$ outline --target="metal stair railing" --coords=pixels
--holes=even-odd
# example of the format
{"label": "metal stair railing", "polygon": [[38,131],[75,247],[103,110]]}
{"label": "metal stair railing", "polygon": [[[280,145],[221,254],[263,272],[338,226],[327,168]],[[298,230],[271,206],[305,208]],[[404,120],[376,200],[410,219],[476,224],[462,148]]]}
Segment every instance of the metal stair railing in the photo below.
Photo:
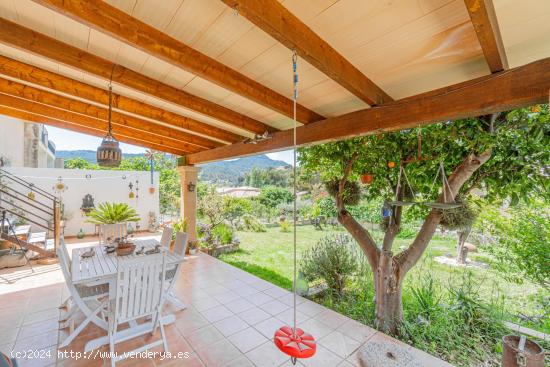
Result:
{"label": "metal stair railing", "polygon": [[[5,170],[0,168],[0,209],[3,214],[3,220],[7,219],[6,212],[26,222],[31,223],[52,233],[54,238],[54,254],[60,242],[61,232],[60,224],[61,215],[61,207],[60,200],[55,196],[11,173]],[[0,232],[6,236],[11,238],[10,233],[5,233],[4,226],[4,220],[0,224]],[[32,196],[23,193],[20,191],[26,189],[36,194]],[[28,243],[22,245],[28,247]],[[19,187],[14,189],[14,185]],[[38,201],[39,196],[42,200]],[[8,200],[3,199],[8,197]]]}

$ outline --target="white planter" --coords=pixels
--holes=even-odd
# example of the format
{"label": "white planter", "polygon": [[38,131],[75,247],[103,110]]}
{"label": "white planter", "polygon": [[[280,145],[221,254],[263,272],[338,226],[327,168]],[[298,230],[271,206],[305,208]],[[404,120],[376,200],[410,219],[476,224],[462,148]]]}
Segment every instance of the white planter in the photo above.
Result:
{"label": "white planter", "polygon": [[198,250],[196,249],[190,249],[189,252],[190,255],[194,255],[196,254]]}

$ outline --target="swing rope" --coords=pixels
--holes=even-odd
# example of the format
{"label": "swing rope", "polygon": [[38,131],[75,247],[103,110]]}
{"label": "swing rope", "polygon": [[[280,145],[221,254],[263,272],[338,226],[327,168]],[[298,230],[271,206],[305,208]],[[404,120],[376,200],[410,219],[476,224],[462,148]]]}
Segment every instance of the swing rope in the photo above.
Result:
{"label": "swing rope", "polygon": [[297,152],[297,123],[296,119],[297,111],[297,98],[298,92],[297,87],[298,83],[297,62],[297,54],[294,50],[292,57],[293,71],[293,119],[294,123],[293,128],[293,194],[293,261],[294,265],[293,274],[293,327],[283,326],[275,332],[273,341],[278,348],[284,353],[290,356],[292,364],[295,365],[298,358],[310,358],[316,353],[316,342],[314,337],[297,327],[297,214]]}
{"label": "swing rope", "polygon": [[293,271],[293,332],[295,337],[296,335],[297,296],[297,290],[296,286],[297,282],[297,258],[296,254],[297,250],[297,225],[296,221],[297,203],[296,177],[297,169],[296,171],[297,157],[297,125],[296,121],[297,117],[297,97],[298,91],[297,87],[298,83],[297,64],[297,54],[295,50],[292,57],[293,69],[293,89],[294,87],[293,96],[293,258],[294,256],[293,263],[294,266]]}

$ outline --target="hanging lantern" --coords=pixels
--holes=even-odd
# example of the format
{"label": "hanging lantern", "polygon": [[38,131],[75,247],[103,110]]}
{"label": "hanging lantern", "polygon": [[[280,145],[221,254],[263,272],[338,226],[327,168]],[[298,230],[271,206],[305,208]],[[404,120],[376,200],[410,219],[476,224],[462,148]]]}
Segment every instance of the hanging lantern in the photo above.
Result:
{"label": "hanging lantern", "polygon": [[119,142],[113,137],[112,132],[112,87],[113,86],[109,85],[109,104],[108,127],[108,133],[104,138],[100,146],[98,147],[96,156],[98,165],[102,167],[118,167],[120,164],[122,156],[121,150],[119,146]]}

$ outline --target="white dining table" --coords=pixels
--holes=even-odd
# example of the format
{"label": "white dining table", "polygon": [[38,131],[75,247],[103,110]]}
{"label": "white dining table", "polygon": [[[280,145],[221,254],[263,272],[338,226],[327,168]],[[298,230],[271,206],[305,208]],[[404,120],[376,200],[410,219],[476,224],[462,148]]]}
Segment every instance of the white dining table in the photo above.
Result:
{"label": "white dining table", "polygon": [[[116,294],[115,287],[116,282],[118,265],[126,261],[147,256],[145,253],[138,255],[134,253],[143,247],[145,251],[152,249],[160,243],[154,239],[133,240],[137,248],[132,255],[118,256],[114,253],[107,253],[104,245],[97,244],[85,247],[73,248],[71,255],[71,276],[74,284],[84,284],[88,285],[109,284],[109,298],[114,299]],[[125,340],[138,333],[152,327],[152,322],[147,322],[140,324],[133,323],[129,328],[118,333],[120,341]],[[179,266],[185,261],[184,257],[169,251],[166,251],[166,264],[167,268],[178,267],[175,271],[179,271]],[[108,335],[91,340],[85,346],[86,353],[109,343]],[[174,313],[163,316],[163,322],[165,325],[175,322],[175,317]],[[83,257],[80,255],[94,248],[95,254],[90,257]],[[106,330],[106,323],[93,321],[96,325]]]}

